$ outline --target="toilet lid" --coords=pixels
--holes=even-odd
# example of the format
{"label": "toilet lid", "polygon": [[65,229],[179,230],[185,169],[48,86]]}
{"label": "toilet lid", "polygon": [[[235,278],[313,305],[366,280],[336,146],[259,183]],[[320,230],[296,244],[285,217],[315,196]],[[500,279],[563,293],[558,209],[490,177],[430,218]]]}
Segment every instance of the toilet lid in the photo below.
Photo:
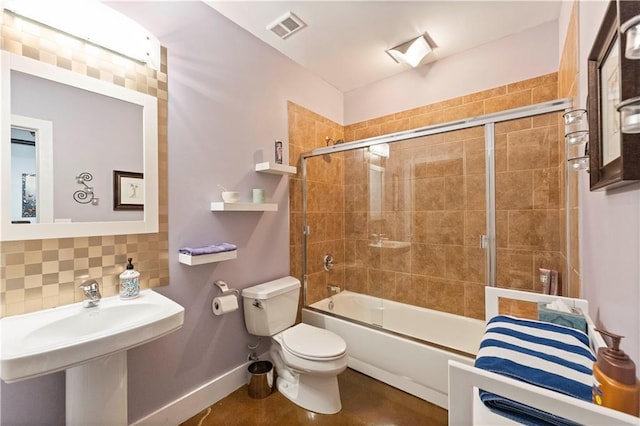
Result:
{"label": "toilet lid", "polygon": [[304,359],[322,359],[326,360],[338,358],[346,352],[346,342],[339,336],[330,331],[301,323],[282,332],[282,340],[286,349],[292,353]]}

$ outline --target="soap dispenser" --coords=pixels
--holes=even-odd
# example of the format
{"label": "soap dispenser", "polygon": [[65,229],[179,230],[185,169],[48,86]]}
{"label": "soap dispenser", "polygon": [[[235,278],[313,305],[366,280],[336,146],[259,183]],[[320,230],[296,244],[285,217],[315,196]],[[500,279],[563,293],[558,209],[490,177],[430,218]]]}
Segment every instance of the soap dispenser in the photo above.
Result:
{"label": "soap dispenser", "polygon": [[625,352],[619,349],[621,336],[602,330],[595,330],[612,339],[612,346],[598,349],[597,359],[593,367],[593,403],[636,416],[639,416],[640,383],[636,377],[635,365]]}
{"label": "soap dispenser", "polygon": [[121,273],[119,277],[120,281],[120,299],[131,299],[135,298],[139,296],[139,281],[140,273],[134,269],[134,265],[132,263],[132,258],[128,258],[128,263],[125,270]]}

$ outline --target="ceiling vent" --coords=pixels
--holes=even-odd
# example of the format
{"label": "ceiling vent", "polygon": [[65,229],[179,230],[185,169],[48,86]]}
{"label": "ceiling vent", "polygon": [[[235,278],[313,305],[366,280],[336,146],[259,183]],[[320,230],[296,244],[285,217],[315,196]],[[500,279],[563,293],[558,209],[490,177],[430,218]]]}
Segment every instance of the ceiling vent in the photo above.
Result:
{"label": "ceiling vent", "polygon": [[267,29],[271,31],[275,34],[282,39],[285,39],[306,26],[306,23],[305,23],[293,13],[289,11],[284,15],[273,22],[267,26]]}

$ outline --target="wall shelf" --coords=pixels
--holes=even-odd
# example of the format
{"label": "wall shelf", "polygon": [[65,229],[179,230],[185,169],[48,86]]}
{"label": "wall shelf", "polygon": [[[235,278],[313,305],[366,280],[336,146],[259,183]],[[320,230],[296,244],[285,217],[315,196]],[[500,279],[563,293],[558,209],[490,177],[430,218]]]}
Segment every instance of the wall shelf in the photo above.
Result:
{"label": "wall shelf", "polygon": [[179,262],[188,265],[192,266],[229,260],[236,259],[237,257],[237,250],[233,250],[224,252],[193,256],[183,253],[179,253]]}
{"label": "wall shelf", "polygon": [[274,203],[263,203],[241,202],[234,203],[220,202],[211,202],[211,211],[278,211],[278,205]]}
{"label": "wall shelf", "polygon": [[280,175],[295,175],[297,172],[297,168],[293,166],[286,165],[269,162],[263,162],[255,164],[255,171],[263,173],[273,174]]}

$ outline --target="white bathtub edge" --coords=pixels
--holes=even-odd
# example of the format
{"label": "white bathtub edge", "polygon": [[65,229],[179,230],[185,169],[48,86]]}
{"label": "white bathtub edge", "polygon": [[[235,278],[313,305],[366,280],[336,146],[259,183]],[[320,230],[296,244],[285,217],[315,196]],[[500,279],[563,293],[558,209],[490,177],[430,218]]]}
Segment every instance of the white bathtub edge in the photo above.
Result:
{"label": "white bathtub edge", "polygon": [[448,395],[426,387],[414,382],[410,379],[392,373],[350,356],[349,358],[348,365],[351,368],[375,379],[390,385],[405,392],[430,402],[443,408],[448,410]]}
{"label": "white bathtub edge", "polygon": [[436,405],[448,409],[448,361],[452,359],[465,364],[472,364],[474,359],[436,347],[424,344],[386,332],[381,329],[368,327],[343,319],[305,308],[302,312],[302,319],[305,323],[332,331],[340,336],[346,341],[350,367],[374,378]]}

